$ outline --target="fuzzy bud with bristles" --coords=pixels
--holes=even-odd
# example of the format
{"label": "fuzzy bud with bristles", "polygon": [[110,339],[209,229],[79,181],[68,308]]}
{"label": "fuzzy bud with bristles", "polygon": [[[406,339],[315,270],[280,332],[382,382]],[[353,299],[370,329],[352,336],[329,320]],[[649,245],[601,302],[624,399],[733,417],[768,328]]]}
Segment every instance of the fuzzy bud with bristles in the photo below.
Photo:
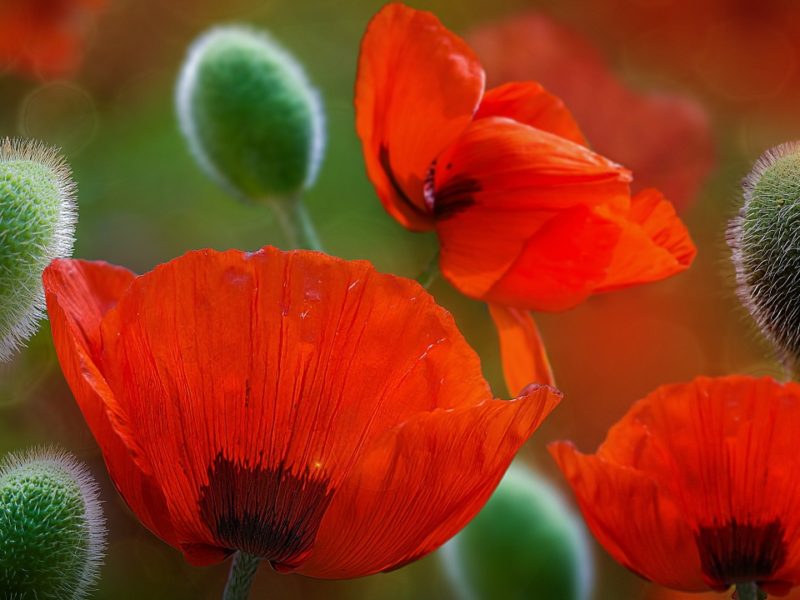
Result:
{"label": "fuzzy bud with bristles", "polygon": [[190,48],[177,85],[176,100],[179,123],[192,151],[202,168],[232,194],[244,199],[257,200],[291,197],[312,184],[317,174],[324,147],[324,119],[319,95],[309,82],[300,64],[266,34],[245,27],[227,26],[212,29],[197,39]]}
{"label": "fuzzy bud with bristles", "polygon": [[96,583],[105,548],[105,526],[98,498],[98,487],[84,466],[65,452],[44,450],[31,452],[21,456],[9,455],[0,467],[0,588],[9,598],[45,600],[80,600],[86,597]]}
{"label": "fuzzy bud with bristles", "polygon": [[800,143],[794,142],[778,146],[766,152],[756,163],[743,183],[744,203],[737,217],[732,220],[728,230],[728,242],[731,248],[740,298],[764,334],[776,347],[783,362],[789,369],[796,370],[800,367]]}
{"label": "fuzzy bud with bristles", "polygon": [[42,271],[52,259],[71,255],[77,214],[75,201],[76,187],[71,178],[71,170],[56,150],[33,141],[4,139],[0,141],[0,361],[8,361],[17,349],[37,330],[39,320],[44,316],[44,295],[41,280]]}

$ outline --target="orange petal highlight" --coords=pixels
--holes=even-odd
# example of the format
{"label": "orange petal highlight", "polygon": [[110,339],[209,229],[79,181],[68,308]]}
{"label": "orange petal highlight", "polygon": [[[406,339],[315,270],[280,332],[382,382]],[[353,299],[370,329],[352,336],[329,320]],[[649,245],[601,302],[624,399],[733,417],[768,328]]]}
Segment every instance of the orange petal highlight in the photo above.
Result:
{"label": "orange petal highlight", "polygon": [[338,491],[322,524],[314,552],[300,572],[312,576],[330,578],[358,577],[402,566],[434,550],[455,534],[479,511],[499,482],[516,452],[560,400],[560,395],[547,386],[531,386],[515,401],[488,400],[478,405],[422,415],[400,426],[373,445],[356,466],[342,488]]}
{"label": "orange petal highlight", "polygon": [[386,6],[372,19],[362,40],[355,91],[356,129],[361,140],[368,174],[386,210],[405,227],[414,230],[432,229],[433,221],[424,201],[423,185],[432,163],[439,153],[463,131],[472,119],[484,90],[484,74],[475,55],[463,40],[446,29],[432,13],[411,9],[397,2]]}
{"label": "orange petal highlight", "polygon": [[508,390],[513,395],[519,394],[527,386],[532,383],[555,385],[553,373],[537,326],[529,312],[490,303],[489,310],[498,332],[504,376]]}
{"label": "orange petal highlight", "polygon": [[577,123],[561,99],[545,91],[541,84],[534,82],[514,82],[501,85],[486,92],[475,116],[476,119],[494,116],[508,117],[521,123],[549,132],[582,145],[588,145]]}
{"label": "orange petal highlight", "polygon": [[[627,214],[629,209],[628,183],[631,177],[626,170],[583,147],[553,134],[501,117],[487,117],[474,121],[462,136],[440,156],[435,169],[433,211],[437,217],[436,228],[440,240],[442,273],[464,294],[480,299],[495,300],[487,295],[547,224],[556,218],[573,219],[602,231],[603,236],[618,229],[604,217],[587,215],[596,207],[603,206],[612,213]],[[561,233],[568,237],[557,241],[553,255],[559,254],[559,248],[575,246],[565,222]],[[496,299],[499,303],[531,308],[537,307],[538,299],[532,296],[517,304]],[[586,236],[584,254],[591,255],[596,251],[591,236]],[[578,214],[562,215],[576,208],[582,209]]]}
{"label": "orange petal highlight", "polygon": [[608,291],[642,283],[660,280],[686,270],[692,263],[696,255],[696,249],[685,226],[676,214],[673,206],[656,189],[646,189],[632,197],[630,213],[626,222],[620,221],[623,227],[621,236],[605,279],[598,287],[596,291]]}

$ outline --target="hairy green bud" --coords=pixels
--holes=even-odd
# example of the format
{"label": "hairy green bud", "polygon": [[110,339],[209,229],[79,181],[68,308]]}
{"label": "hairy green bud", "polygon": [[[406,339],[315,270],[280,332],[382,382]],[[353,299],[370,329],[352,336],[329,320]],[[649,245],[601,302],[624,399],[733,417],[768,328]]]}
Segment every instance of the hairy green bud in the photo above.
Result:
{"label": "hairy green bud", "polygon": [[20,600],[79,600],[85,598],[97,580],[105,545],[105,527],[99,503],[97,485],[84,467],[68,454],[50,451],[35,451],[23,456],[9,455],[0,467],[0,588],[8,597]]}
{"label": "hairy green bud", "polygon": [[44,313],[44,295],[41,280],[42,271],[52,259],[71,255],[74,231],[77,218],[75,200],[76,189],[68,166],[55,150],[31,141],[0,139],[0,361],[8,361],[17,349],[35,332]]}
{"label": "hairy green bud", "polygon": [[460,598],[464,600],[488,600],[496,598],[539,598],[551,600],[585,600],[590,597],[593,572],[585,528],[580,518],[566,508],[566,501],[556,490],[530,470],[513,464],[493,495],[476,518],[442,548],[441,553],[446,572]]}
{"label": "hairy green bud", "polygon": [[782,360],[789,369],[796,370],[800,364],[800,143],[788,143],[773,148],[761,156],[743,182],[744,202],[738,216],[731,221],[727,236],[736,273],[739,298],[748,310],[765,336],[775,345]]}
{"label": "hairy green bud", "polygon": [[213,28],[195,41],[191,47],[179,78],[176,94],[177,113],[181,128],[195,157],[203,169],[231,193],[241,198],[255,200],[289,197],[310,186],[316,177],[324,148],[324,118],[319,95],[309,82],[300,64],[265,33],[238,26]]}

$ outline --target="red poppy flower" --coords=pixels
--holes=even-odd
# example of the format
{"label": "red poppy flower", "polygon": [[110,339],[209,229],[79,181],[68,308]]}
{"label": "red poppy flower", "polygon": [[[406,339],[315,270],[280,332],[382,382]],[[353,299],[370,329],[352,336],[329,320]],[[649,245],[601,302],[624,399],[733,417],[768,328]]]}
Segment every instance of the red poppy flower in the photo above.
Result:
{"label": "red poppy flower", "polygon": [[624,418],[613,427],[595,455],[580,454],[569,442],[552,443],[550,450],[573,489],[586,521],[597,539],[616,560],[638,574],[661,585],[683,591],[724,590],[733,584],[755,582],[766,592],[781,595],[800,583],[800,461],[795,439],[800,425],[800,385],[793,383],[780,384],[769,378],[733,376],[717,378],[699,378],[690,383],[664,386],[633,406]]}
{"label": "red poppy flower", "polygon": [[0,68],[12,69],[20,73],[39,77],[50,78],[66,75],[77,67],[81,54],[86,27],[92,16],[105,6],[105,0],[4,0],[0,8]]}
{"label": "red poppy flower", "polygon": [[57,259],[43,274],[54,341],[64,374],[103,453],[112,479],[126,502],[146,526],[197,565],[221,560],[236,549],[265,558],[280,570],[327,578],[356,577],[396,567],[432,551],[464,526],[484,504],[516,452],[561,398],[553,388],[533,385],[514,401],[494,401],[482,376],[478,358],[463,339],[450,316],[415,282],[377,273],[367,262],[347,262],[310,251],[283,252],[267,247],[255,253],[200,251],[190,253],[141,276],[104,263]]}
{"label": "red poppy flower", "polygon": [[543,14],[528,11],[500,22],[481,27],[467,37],[490,75],[489,83],[534,78],[562,99],[575,116],[594,150],[629,167],[637,175],[632,187],[635,191],[651,186],[660,189],[678,209],[685,208],[693,201],[714,164],[714,147],[708,115],[700,104],[686,96],[661,92],[638,92],[623,84],[612,71],[601,53],[582,36]]}
{"label": "red poppy flower", "polygon": [[441,241],[441,272],[462,293],[490,303],[500,333],[506,378],[513,392],[534,380],[547,381],[549,371],[529,310],[562,310],[578,304],[592,294],[660,279],[688,268],[696,250],[670,203],[656,190],[647,189],[631,197],[629,171],[588,149],[575,122],[561,101],[535,83],[510,83],[484,92],[484,73],[474,53],[463,40],[447,30],[434,15],[392,3],[380,11],[370,23],[362,43],[356,89],[356,127],[362,142],[368,174],[386,210],[405,227],[415,231],[434,230]]}

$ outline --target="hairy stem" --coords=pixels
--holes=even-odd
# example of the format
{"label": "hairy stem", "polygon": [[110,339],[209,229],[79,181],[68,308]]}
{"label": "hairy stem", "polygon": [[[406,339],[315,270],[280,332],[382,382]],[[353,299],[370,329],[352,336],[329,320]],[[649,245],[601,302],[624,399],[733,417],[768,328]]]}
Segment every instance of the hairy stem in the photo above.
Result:
{"label": "hairy stem", "polygon": [[245,600],[248,598],[251,586],[261,558],[256,556],[241,552],[236,552],[233,558],[227,582],[223,594],[223,600]]}
{"label": "hairy stem", "polygon": [[743,583],[736,584],[734,598],[736,600],[764,600],[767,598],[767,594],[760,590],[755,582],[749,582]]}

